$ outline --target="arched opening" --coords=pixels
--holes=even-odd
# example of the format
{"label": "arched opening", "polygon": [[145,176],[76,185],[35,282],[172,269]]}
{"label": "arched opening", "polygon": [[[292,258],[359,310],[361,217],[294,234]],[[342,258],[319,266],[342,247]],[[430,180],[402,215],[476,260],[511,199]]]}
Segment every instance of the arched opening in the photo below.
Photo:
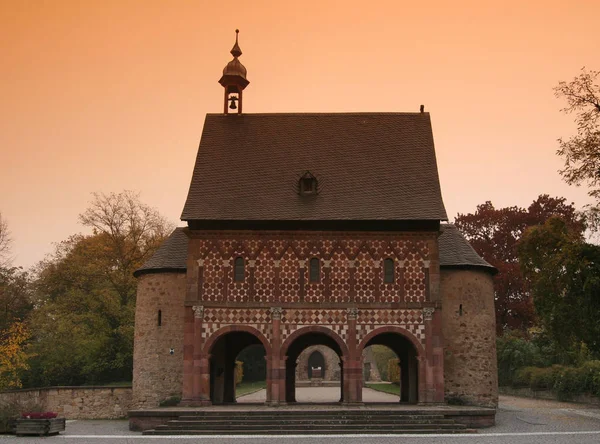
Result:
{"label": "arched opening", "polygon": [[[213,404],[236,403],[236,386],[244,381],[242,375],[246,375],[246,382],[252,379],[265,381],[266,374],[265,356],[267,352],[263,343],[259,337],[248,331],[230,331],[222,334],[210,344],[209,352],[210,356],[209,366],[210,370],[210,399]],[[247,363],[241,360],[246,359]]]}
{"label": "arched opening", "polygon": [[316,379],[323,379],[325,372],[325,359],[323,355],[320,351],[316,350],[310,354],[307,360],[307,374],[309,380]]}
{"label": "arched opening", "polygon": [[[384,356],[379,360],[387,360],[386,364],[386,383],[392,384],[388,387],[380,387],[383,391],[397,395],[397,402],[415,404],[419,401],[419,350],[415,345],[411,339],[399,332],[383,330],[378,335],[376,330],[364,340],[362,345],[363,355],[363,363],[367,354],[375,355],[378,351]],[[364,370],[363,368],[363,386],[367,387],[370,385]],[[390,353],[385,354],[385,349],[380,346],[383,346],[390,351],[398,358],[396,362]],[[364,402],[369,402],[369,399],[363,399]],[[381,371],[381,364],[379,367]],[[374,384],[371,385],[373,389]]]}
{"label": "arched opening", "polygon": [[[289,403],[296,402],[327,403],[335,403],[343,401],[343,356],[347,356],[347,348],[341,339],[332,331],[322,327],[310,327],[293,333],[282,346],[282,355],[286,356],[285,400]],[[321,367],[321,378],[314,378],[317,367]],[[296,387],[297,382],[303,388],[297,392]],[[307,377],[308,381],[303,380],[303,374]],[[324,391],[324,386],[329,388]]]}

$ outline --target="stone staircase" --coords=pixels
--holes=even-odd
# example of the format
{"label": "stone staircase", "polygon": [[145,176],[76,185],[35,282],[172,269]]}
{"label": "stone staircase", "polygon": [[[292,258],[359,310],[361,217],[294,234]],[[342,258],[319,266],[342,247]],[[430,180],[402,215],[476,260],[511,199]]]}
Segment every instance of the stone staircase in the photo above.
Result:
{"label": "stone staircase", "polygon": [[402,410],[349,410],[343,411],[321,410],[286,410],[284,411],[201,411],[186,413],[155,428],[143,432],[144,435],[286,435],[313,434],[431,434],[476,433],[474,429],[469,429],[463,424],[459,424],[455,420],[445,418],[444,414]]}

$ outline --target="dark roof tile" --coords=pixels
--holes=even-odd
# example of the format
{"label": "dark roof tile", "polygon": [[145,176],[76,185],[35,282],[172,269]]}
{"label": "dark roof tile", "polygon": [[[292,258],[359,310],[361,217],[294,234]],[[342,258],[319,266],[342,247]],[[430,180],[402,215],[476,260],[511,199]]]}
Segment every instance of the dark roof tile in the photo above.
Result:
{"label": "dark roof tile", "polygon": [[185,272],[187,267],[188,238],[185,232],[185,228],[177,227],[171,234],[161,245],[150,259],[140,268],[134,272],[134,276],[138,277],[139,275],[147,273],[172,271],[181,272]]}
{"label": "dark roof tile", "polygon": [[485,268],[492,272],[497,272],[496,268],[491,265],[478,255],[478,254],[456,227],[452,224],[440,224],[441,233],[439,241],[440,267],[476,267]]}
{"label": "dark roof tile", "polygon": [[[429,113],[314,113],[310,114],[251,114],[233,115],[207,114],[189,191],[181,219],[189,220],[447,220],[441,194]],[[298,179],[308,170],[319,180],[319,194],[315,196],[300,196],[297,191]]]}

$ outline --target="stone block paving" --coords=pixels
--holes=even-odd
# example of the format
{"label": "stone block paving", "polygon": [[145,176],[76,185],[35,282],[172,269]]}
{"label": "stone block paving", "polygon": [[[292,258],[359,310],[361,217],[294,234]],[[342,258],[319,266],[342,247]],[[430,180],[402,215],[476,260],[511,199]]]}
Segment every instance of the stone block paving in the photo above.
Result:
{"label": "stone block paving", "polygon": [[[340,387],[300,387],[296,389],[296,398],[297,402],[306,403],[334,403],[339,401],[340,397]],[[367,403],[384,402],[399,402],[399,397],[394,395],[367,388],[363,388],[363,402]],[[266,401],[266,390],[264,389],[257,392],[237,398],[237,403],[257,403]]]}

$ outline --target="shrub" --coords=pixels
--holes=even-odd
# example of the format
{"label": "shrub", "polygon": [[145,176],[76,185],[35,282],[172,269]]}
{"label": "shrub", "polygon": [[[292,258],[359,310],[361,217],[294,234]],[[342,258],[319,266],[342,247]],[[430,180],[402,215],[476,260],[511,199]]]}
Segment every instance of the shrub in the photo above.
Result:
{"label": "shrub", "polygon": [[390,359],[389,361],[388,359],[387,374],[390,382],[394,383],[395,384],[400,384],[400,374],[399,359]]}
{"label": "shrub", "polygon": [[235,371],[236,385],[242,382],[244,375],[243,362],[241,361],[235,361],[236,365]]}
{"label": "shrub", "polygon": [[522,368],[535,366],[539,367],[544,364],[540,350],[536,344],[519,337],[512,333],[508,333],[497,339],[498,378],[499,378],[499,386],[512,385],[516,382],[512,380],[516,377],[517,370]]}

